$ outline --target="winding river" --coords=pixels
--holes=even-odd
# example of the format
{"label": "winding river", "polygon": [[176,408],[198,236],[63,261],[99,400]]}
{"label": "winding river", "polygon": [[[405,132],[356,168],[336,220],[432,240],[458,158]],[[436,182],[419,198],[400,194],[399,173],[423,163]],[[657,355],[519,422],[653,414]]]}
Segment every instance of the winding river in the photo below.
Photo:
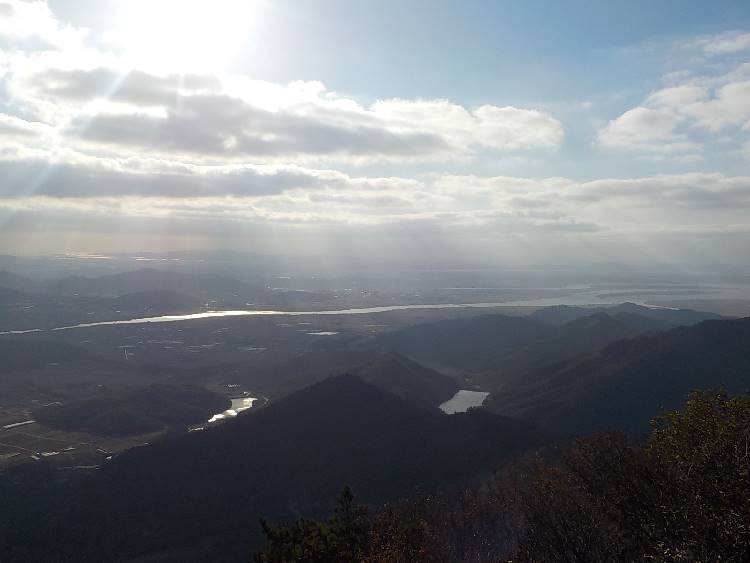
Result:
{"label": "winding river", "polygon": [[[173,322],[222,317],[255,316],[323,316],[369,314],[406,310],[427,309],[490,308],[523,306],[540,307],[559,305],[583,306],[588,305],[600,306],[617,304],[623,302],[622,295],[615,293],[611,297],[601,290],[587,289],[580,292],[563,296],[499,302],[461,303],[417,304],[392,305],[334,310],[310,311],[250,310],[221,310],[179,315],[171,315],[84,323],[47,329],[35,329],[4,331],[0,335],[55,331],[106,326]],[[655,307],[640,300],[627,299],[631,302],[650,307]]]}
{"label": "winding river", "polygon": [[38,332],[69,330],[79,328],[87,328],[103,326],[138,324],[174,322],[220,317],[255,316],[317,316],[368,314],[402,310],[421,309],[477,308],[492,308],[513,305],[513,303],[503,302],[495,303],[441,304],[398,305],[334,310],[312,311],[249,310],[222,310],[180,315],[168,315],[152,317],[84,323],[47,329],[31,329],[0,332],[0,335],[7,334],[22,334]]}

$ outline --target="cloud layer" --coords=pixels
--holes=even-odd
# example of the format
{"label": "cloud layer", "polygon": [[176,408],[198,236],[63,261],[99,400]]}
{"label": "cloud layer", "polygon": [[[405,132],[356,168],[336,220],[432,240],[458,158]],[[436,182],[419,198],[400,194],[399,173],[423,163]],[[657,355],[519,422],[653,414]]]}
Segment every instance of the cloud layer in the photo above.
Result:
{"label": "cloud layer", "polygon": [[[739,154],[738,148],[748,141],[750,128],[750,33],[730,32],[678,43],[678,55],[688,60],[696,60],[695,69],[684,69],[670,73],[664,77],[665,86],[648,94],[641,104],[628,110],[608,122],[598,133],[598,144],[604,149],[623,150],[645,154],[670,155],[676,158],[699,158],[715,144],[720,143]],[[716,68],[725,68],[715,59],[724,55],[733,55],[725,71],[717,73]]]}
{"label": "cloud layer", "polygon": [[[98,236],[137,240],[154,234],[209,239],[219,246],[246,240],[309,245],[354,238],[406,248],[415,241],[441,248],[460,246],[463,252],[488,252],[501,247],[522,257],[529,240],[552,260],[559,259],[553,248],[562,241],[574,241],[578,248],[595,248],[602,257],[633,240],[659,241],[669,237],[721,239],[725,248],[734,247],[750,233],[750,176],[687,169],[668,174],[632,174],[630,178],[586,179],[587,166],[579,166],[580,178],[540,174],[532,179],[497,173],[503,163],[523,160],[530,167],[572,152],[561,113],[542,105],[514,106],[499,102],[470,106],[440,98],[398,98],[371,100],[338,93],[313,80],[279,84],[237,74],[159,73],[126,65],[119,55],[91,45],[86,31],[59,23],[45,2],[0,1],[0,227],[10,251],[22,236],[48,236],[51,249],[64,237]],[[697,60],[695,68],[668,74],[638,102],[602,119],[590,103],[575,103],[594,126],[584,131],[592,160],[606,153],[626,160],[633,156],[677,164],[701,162],[709,151],[721,151],[743,162],[750,156],[750,33],[734,31],[711,37],[690,38],[673,47]]]}
{"label": "cloud layer", "polygon": [[5,84],[13,104],[31,119],[52,127],[61,142],[83,151],[121,150],[181,159],[268,162],[272,161],[365,163],[375,161],[445,161],[474,158],[483,151],[497,152],[558,148],[565,137],[561,123],[543,110],[485,105],[472,110],[446,100],[385,99],[368,105],[340,96],[316,82],[298,82],[282,85],[235,76],[181,75],[157,75],[137,70],[98,65],[86,68],[70,67],[76,60],[62,60],[57,56],[46,57],[17,55],[9,59],[5,72]]}

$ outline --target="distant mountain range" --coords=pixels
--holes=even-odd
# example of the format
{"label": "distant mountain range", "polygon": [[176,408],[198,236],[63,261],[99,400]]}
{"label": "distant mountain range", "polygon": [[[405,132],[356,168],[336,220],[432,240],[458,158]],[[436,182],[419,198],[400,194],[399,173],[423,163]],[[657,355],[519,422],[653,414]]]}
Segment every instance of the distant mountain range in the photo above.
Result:
{"label": "distant mountain range", "polygon": [[239,282],[216,276],[186,274],[150,269],[144,269],[125,273],[92,278],[72,277],[50,280],[35,280],[6,272],[0,272],[0,330],[25,330],[37,328],[50,328],[100,320],[112,320],[132,317],[195,312],[203,309],[212,296],[248,294],[251,290]]}
{"label": "distant mountain range", "polygon": [[493,314],[467,318],[451,319],[415,325],[377,336],[362,345],[376,349],[391,350],[427,364],[446,368],[450,370],[469,370],[481,368],[504,354],[524,346],[550,338],[557,332],[555,327],[527,317],[513,317],[500,314]]}
{"label": "distant mountain range", "polygon": [[694,324],[704,320],[723,318],[718,314],[687,309],[673,309],[658,307],[647,307],[628,302],[617,305],[597,307],[578,307],[562,305],[541,308],[530,315],[530,318],[552,324],[564,324],[597,313],[605,313],[611,316],[636,315],[653,321],[664,329]]}
{"label": "distant mountain range", "polygon": [[128,294],[167,291],[186,294],[192,296],[246,294],[252,290],[249,286],[231,278],[208,274],[185,273],[149,268],[144,268],[122,273],[92,277],[72,276],[47,280],[36,280],[17,275],[7,271],[0,272],[0,287],[20,290],[26,292],[44,293],[56,295],[75,295],[105,297],[117,297]]}
{"label": "distant mountain range", "polygon": [[587,351],[591,351],[622,338],[696,323],[708,319],[719,319],[720,315],[695,311],[652,308],[626,303],[618,306],[594,308],[562,306],[542,308],[526,317],[510,316],[495,314],[462,319],[452,319],[420,324],[380,335],[363,344],[376,349],[392,350],[426,364],[451,371],[481,373],[480,383],[493,385],[486,374],[510,370],[509,378],[523,370],[549,362],[562,360]]}

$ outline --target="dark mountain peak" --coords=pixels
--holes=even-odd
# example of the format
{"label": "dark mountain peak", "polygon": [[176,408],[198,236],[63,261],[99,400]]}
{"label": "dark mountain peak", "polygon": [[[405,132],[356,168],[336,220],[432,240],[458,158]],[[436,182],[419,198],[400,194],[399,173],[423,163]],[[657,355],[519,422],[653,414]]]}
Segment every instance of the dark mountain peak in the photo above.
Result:
{"label": "dark mountain peak", "polygon": [[435,407],[451,398],[459,390],[459,386],[455,379],[430,368],[424,366],[394,351],[389,351],[379,355],[354,371],[367,382],[419,405]]}
{"label": "dark mountain peak", "polygon": [[[355,416],[361,420],[370,417],[379,417],[380,413],[398,411],[413,411],[414,407],[396,395],[367,382],[363,378],[350,373],[329,377],[308,387],[295,392],[256,414],[277,419],[279,424],[285,424],[292,421],[311,423],[333,417],[337,418]],[[250,417],[245,417],[245,421],[249,423]],[[241,417],[236,423],[243,422]]]}

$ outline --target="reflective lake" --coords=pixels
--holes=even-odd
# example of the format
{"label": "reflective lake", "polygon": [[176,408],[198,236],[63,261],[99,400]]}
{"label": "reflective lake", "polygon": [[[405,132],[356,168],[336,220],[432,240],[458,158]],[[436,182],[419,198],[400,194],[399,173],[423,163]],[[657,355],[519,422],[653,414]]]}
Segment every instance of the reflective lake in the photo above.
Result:
{"label": "reflective lake", "polygon": [[257,398],[249,397],[243,397],[239,398],[235,398],[231,399],[231,407],[221,413],[214,414],[207,422],[212,423],[222,419],[234,417],[241,412],[252,407]]}
{"label": "reflective lake", "polygon": [[459,390],[451,399],[440,405],[440,409],[447,414],[452,414],[466,412],[469,408],[481,406],[489,393],[485,392],[466,390]]}

